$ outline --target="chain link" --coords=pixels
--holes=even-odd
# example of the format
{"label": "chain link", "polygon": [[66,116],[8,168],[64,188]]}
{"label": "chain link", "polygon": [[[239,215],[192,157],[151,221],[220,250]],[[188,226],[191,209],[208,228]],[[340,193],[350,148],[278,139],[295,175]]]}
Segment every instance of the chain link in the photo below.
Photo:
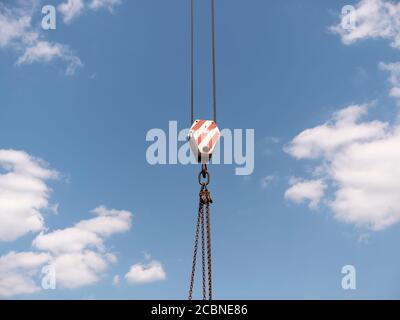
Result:
{"label": "chain link", "polygon": [[211,243],[211,229],[210,214],[210,210],[209,203],[207,203],[206,208],[206,219],[207,239],[207,250],[208,270],[208,275],[209,295],[209,300],[212,300],[212,264]]}
{"label": "chain link", "polygon": [[195,273],[196,269],[196,263],[198,247],[199,235],[200,229],[201,215],[202,217],[201,211],[203,210],[203,206],[201,202],[200,201],[198,211],[196,228],[195,239],[194,250],[192,266],[192,270],[190,282],[189,295],[189,300],[192,300],[192,294],[193,290]]}
{"label": "chain link", "polygon": [[204,218],[204,206],[203,204],[201,219],[201,234],[202,240],[201,238],[202,244],[202,286],[203,296],[203,300],[206,300],[207,298],[206,277],[206,268],[205,263],[206,259],[205,252],[205,237]]}

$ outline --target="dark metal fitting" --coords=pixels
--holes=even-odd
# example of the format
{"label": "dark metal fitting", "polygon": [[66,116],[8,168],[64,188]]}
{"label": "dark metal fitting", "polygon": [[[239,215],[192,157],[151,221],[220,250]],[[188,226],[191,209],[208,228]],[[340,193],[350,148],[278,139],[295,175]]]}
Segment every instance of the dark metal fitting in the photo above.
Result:
{"label": "dark metal fitting", "polygon": [[[203,173],[204,172],[200,172],[198,176],[198,180],[200,185],[204,187],[206,187],[210,182],[210,175],[207,171],[204,176]],[[205,178],[205,181],[202,181],[202,176],[204,180]]]}

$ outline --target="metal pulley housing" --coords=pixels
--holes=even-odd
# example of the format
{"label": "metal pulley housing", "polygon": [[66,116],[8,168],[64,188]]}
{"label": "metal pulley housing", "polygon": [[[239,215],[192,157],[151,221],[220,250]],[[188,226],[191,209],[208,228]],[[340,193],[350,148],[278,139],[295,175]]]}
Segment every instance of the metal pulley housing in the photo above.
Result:
{"label": "metal pulley housing", "polygon": [[220,137],[220,132],[215,122],[210,120],[195,120],[191,127],[189,131],[188,138],[192,152],[194,153],[194,155],[198,162],[203,164],[209,162],[211,158],[216,145]]}

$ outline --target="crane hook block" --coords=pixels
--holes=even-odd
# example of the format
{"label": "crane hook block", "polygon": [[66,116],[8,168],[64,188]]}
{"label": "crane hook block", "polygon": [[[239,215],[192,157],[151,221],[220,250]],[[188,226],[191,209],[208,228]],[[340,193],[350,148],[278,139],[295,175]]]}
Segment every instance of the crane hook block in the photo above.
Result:
{"label": "crane hook block", "polygon": [[191,127],[189,131],[188,138],[190,145],[191,149],[199,163],[207,163],[211,160],[212,153],[220,137],[220,132],[215,122],[210,120],[195,120]]}

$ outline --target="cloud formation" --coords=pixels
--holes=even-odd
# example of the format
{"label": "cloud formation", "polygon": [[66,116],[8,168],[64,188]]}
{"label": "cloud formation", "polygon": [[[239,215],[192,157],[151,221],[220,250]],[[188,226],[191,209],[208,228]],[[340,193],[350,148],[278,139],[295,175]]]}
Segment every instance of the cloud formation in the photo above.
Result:
{"label": "cloud formation", "polygon": [[117,256],[105,247],[105,241],[112,235],[128,231],[131,226],[132,215],[129,211],[111,209],[101,206],[96,208],[92,212],[96,217],[78,222],[74,226],[45,233],[40,233],[32,242],[32,247],[38,251],[27,252],[11,252],[0,257],[0,296],[8,297],[20,294],[30,294],[41,290],[35,281],[39,274],[39,268],[46,264],[52,265],[56,273],[56,282],[58,287],[73,289],[99,282],[110,265],[117,262]]}
{"label": "cloud formation", "polygon": [[284,195],[285,199],[291,200],[297,203],[301,203],[305,201],[309,201],[309,207],[312,209],[316,209],[321,199],[324,195],[324,193],[326,186],[322,179],[314,180],[307,180],[307,181],[295,179],[292,178],[291,184],[290,188],[286,191]]}
{"label": "cloud formation", "polygon": [[[398,124],[379,121],[366,121],[362,118],[367,115],[368,105],[352,105],[335,113],[329,121],[321,125],[307,129],[300,133],[285,147],[285,151],[297,159],[304,159],[317,160],[313,176],[313,181],[322,181],[335,192],[332,197],[320,195],[338,220],[374,230],[382,230],[400,221],[400,204],[398,200],[398,190],[400,190],[400,173],[398,166],[400,159],[400,128]],[[344,44],[349,45],[364,39],[388,39],[392,47],[400,50],[400,3],[384,0],[360,0],[355,7],[355,14],[356,24],[355,28],[346,30],[340,23],[329,29],[339,35]],[[389,72],[389,81],[391,85],[390,95],[399,101],[400,95],[400,66],[399,62],[389,63],[380,62],[378,65],[381,70]],[[299,202],[305,198],[304,194],[308,193],[307,188],[294,184],[286,191],[285,198]]]}
{"label": "cloud formation", "polygon": [[38,5],[39,1],[25,1],[7,5],[0,3],[0,48],[6,48],[14,50],[20,56],[17,60],[16,65],[30,64],[35,62],[48,63],[57,60],[64,62],[66,66],[66,75],[73,75],[77,69],[83,66],[83,64],[78,56],[77,56],[69,49],[67,45],[62,44],[45,40],[42,32],[39,26],[32,26],[32,16],[35,10],[39,12]]}
{"label": "cloud formation", "polygon": [[20,294],[28,294],[41,291],[36,282],[41,266],[49,264],[55,267],[57,278],[57,287],[76,288],[98,282],[111,264],[115,264],[118,260],[114,253],[107,249],[105,242],[113,235],[129,231],[132,223],[132,213],[125,210],[109,209],[103,205],[91,210],[92,218],[78,221],[73,226],[51,231],[45,229],[43,210],[51,211],[59,206],[48,204],[51,191],[46,182],[51,179],[56,179],[58,175],[57,171],[49,169],[48,165],[42,160],[35,158],[23,151],[0,149],[0,241],[14,241],[27,234],[41,232],[32,240],[32,248],[36,251],[22,252],[10,252],[0,257],[0,297],[9,297]]}
{"label": "cloud formation", "polygon": [[51,258],[49,254],[45,253],[25,252],[20,252],[18,253],[13,251],[0,257],[0,297],[8,298],[20,294],[31,294],[39,291],[42,289],[34,282],[33,275],[38,273],[41,267],[50,261]]}
{"label": "cloud formation", "polygon": [[139,263],[132,265],[129,271],[125,276],[125,279],[130,283],[148,283],[165,280],[166,278],[166,274],[161,263],[155,260],[153,260],[147,263]]}
{"label": "cloud formation", "polygon": [[389,77],[389,81],[392,86],[391,90],[390,91],[390,95],[395,98],[398,99],[400,98],[400,62],[392,63],[388,63],[380,62],[379,64],[379,68],[384,71],[388,71],[390,75]]}
{"label": "cloud formation", "polygon": [[386,0],[360,0],[355,7],[356,28],[347,29],[343,28],[341,22],[329,29],[340,36],[343,43],[349,45],[361,40],[368,39],[385,39],[389,40],[392,47],[400,49],[400,3]]}
{"label": "cloud formation", "polygon": [[65,2],[59,5],[57,9],[63,16],[63,20],[65,23],[69,23],[83,12],[85,7],[83,1],[81,0],[67,0],[67,2]]}
{"label": "cloud formation", "polygon": [[[56,61],[62,62],[66,66],[65,73],[69,76],[74,75],[77,70],[83,67],[83,63],[81,60],[68,45],[46,40],[45,34],[38,24],[32,22],[34,15],[40,16],[40,10],[39,5],[44,3],[40,0],[32,0],[30,1],[21,1],[5,3],[0,3],[0,49],[10,49],[18,55],[16,65],[21,66],[26,64],[39,63],[48,63]],[[123,2],[120,0],[92,0],[88,1],[80,0],[68,0],[58,5],[58,12],[62,15],[64,23],[70,23],[77,17],[87,10],[96,11],[103,9],[113,12],[114,8]]]}
{"label": "cloud formation", "polygon": [[100,206],[91,211],[96,217],[86,220],[82,220],[71,227],[53,231],[49,233],[41,233],[33,240],[32,245],[36,249],[48,252],[53,255],[53,263],[57,272],[57,281],[61,286],[69,288],[74,288],[97,282],[101,273],[105,271],[110,263],[115,263],[117,259],[115,255],[107,250],[104,243],[107,238],[115,234],[128,231],[131,227],[132,213],[122,210],[108,209],[104,206]]}
{"label": "cloud formation", "polygon": [[49,62],[55,59],[58,59],[66,63],[66,75],[72,76],[78,68],[83,66],[83,65],[80,59],[72,53],[70,49],[66,46],[58,43],[52,43],[45,41],[38,41],[32,46],[28,47],[25,51],[18,59],[16,64],[19,65],[27,64],[31,64],[36,62],[40,62],[44,63]]}
{"label": "cloud formation", "polygon": [[57,177],[57,172],[48,168],[46,164],[41,160],[32,157],[25,152],[14,150],[0,150],[0,241],[13,241],[31,232],[40,232],[44,227],[43,210],[49,209],[49,197],[51,190],[46,183],[46,181]]}
{"label": "cloud formation", "polygon": [[92,0],[88,1],[80,0],[68,0],[60,4],[57,8],[59,12],[63,15],[63,20],[65,23],[69,23],[82,14],[87,10],[96,11],[102,9],[107,9],[111,12],[113,12],[114,8],[123,2],[120,0]]}
{"label": "cloud formation", "polygon": [[367,113],[367,105],[352,105],[335,113],[332,119],[326,123],[303,131],[293,139],[289,145],[285,147],[285,151],[298,159],[316,159],[323,156],[328,158],[335,155],[336,151],[353,143],[358,142],[369,141],[384,136],[388,125],[379,121],[364,122],[360,122],[359,119]]}
{"label": "cloud formation", "polygon": [[[0,241],[13,241],[29,233],[40,233],[31,241],[32,251],[22,252],[13,251],[0,256],[0,297],[9,297],[38,292],[42,289],[38,284],[43,266],[50,266],[55,269],[57,287],[73,289],[92,284],[101,280],[105,275],[109,267],[117,262],[117,256],[106,247],[106,242],[111,236],[127,232],[131,229],[133,213],[125,210],[110,209],[104,206],[99,206],[91,211],[92,217],[88,219],[83,219],[68,227],[50,231],[45,228],[43,210],[57,211],[58,205],[49,205],[50,190],[45,181],[59,177],[57,171],[49,169],[48,165],[42,160],[35,158],[23,151],[0,149]],[[134,282],[150,282],[165,279],[165,273],[160,263],[152,260],[148,265],[135,264],[127,277]],[[118,285],[120,281],[119,276],[113,279],[114,285]]]}
{"label": "cloud formation", "polygon": [[[328,123],[305,130],[295,137],[287,147],[286,151],[297,159],[317,159],[321,161],[315,169],[317,175],[321,175],[334,191],[333,199],[325,199],[337,220],[374,230],[382,230],[400,221],[400,204],[398,200],[400,187],[400,172],[398,164],[400,163],[400,128],[396,125],[378,121],[361,121],[361,116],[366,114],[368,107],[353,105],[336,112]],[[299,202],[305,199],[311,200],[311,206],[318,203],[321,197],[321,179],[311,182],[304,182],[296,183],[286,190],[285,198]]]}

